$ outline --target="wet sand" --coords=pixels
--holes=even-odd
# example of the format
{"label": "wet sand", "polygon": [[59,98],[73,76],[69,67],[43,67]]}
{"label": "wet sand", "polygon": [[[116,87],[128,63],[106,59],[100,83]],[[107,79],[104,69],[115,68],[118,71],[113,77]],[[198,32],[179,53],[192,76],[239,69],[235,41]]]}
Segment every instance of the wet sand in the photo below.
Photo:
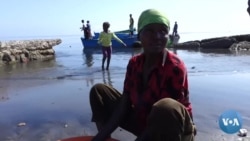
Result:
{"label": "wet sand", "polygon": [[[88,98],[88,93],[91,86],[96,83],[105,83],[110,84],[121,91],[123,86],[123,76],[118,77],[107,72],[100,72],[100,77],[93,77],[62,79],[29,79],[11,80],[13,79],[0,80],[0,89],[1,93],[0,108],[0,141],[54,141],[59,139],[83,135],[93,135],[97,132],[94,124],[90,122],[91,114]],[[232,109],[237,111],[243,116],[243,128],[250,129],[250,118],[249,107],[250,91],[249,87],[250,73],[234,73],[236,74],[214,75],[201,75],[189,74],[190,95],[190,99],[193,105],[194,120],[198,129],[198,133],[196,137],[196,141],[208,141],[235,140],[238,138],[236,134],[231,135],[223,133],[219,128],[218,123],[218,119],[221,113],[225,110]],[[136,139],[133,135],[119,128],[112,136],[123,141],[130,141]],[[27,124],[18,128],[17,124],[23,122]]]}
{"label": "wet sand", "polygon": [[[7,66],[0,69],[0,141],[55,141],[59,139],[83,135],[95,135],[97,131],[93,123],[90,122],[91,114],[88,94],[92,85],[99,82],[109,84],[121,91],[123,86],[123,81],[128,60],[135,52],[124,51],[113,53],[109,74],[107,71],[103,72],[100,70],[102,55],[99,53],[83,53],[81,44],[78,37],[73,37],[73,41],[64,40],[60,47],[55,48],[57,53],[56,59],[45,63],[37,62],[31,62],[27,64],[15,65]],[[198,129],[198,133],[196,137],[196,141],[232,141],[238,138],[236,134],[230,135],[225,133],[220,130],[217,122],[220,115],[223,111],[231,109],[238,111],[243,116],[243,128],[250,130],[250,114],[249,110],[250,88],[249,89],[250,71],[249,54],[242,54],[237,53],[212,51],[213,52],[187,51],[178,50],[177,53],[186,63],[189,74],[190,100],[193,106],[194,120]],[[123,130],[118,129],[112,136],[123,141],[131,141],[135,139],[133,135]],[[26,123],[25,126],[18,127],[18,123]]]}

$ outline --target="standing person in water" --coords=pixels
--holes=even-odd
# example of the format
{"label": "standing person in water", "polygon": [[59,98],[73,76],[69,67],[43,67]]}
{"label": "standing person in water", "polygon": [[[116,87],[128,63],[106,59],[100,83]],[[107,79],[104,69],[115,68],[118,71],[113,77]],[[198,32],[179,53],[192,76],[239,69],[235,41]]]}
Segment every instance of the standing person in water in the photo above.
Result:
{"label": "standing person in water", "polygon": [[134,33],[134,20],[132,16],[132,14],[128,15],[130,16],[129,22],[130,20],[129,24],[130,22],[129,26],[130,34],[132,36]]}
{"label": "standing person in water", "polygon": [[91,39],[92,37],[91,28],[90,21],[88,20],[86,25],[87,39]]}
{"label": "standing person in water", "polygon": [[109,68],[110,62],[112,51],[112,40],[113,38],[117,40],[119,42],[125,46],[127,45],[112,32],[109,31],[110,24],[108,23],[110,22],[104,22],[103,25],[103,30],[100,34],[99,37],[98,42],[102,47],[103,58],[102,61],[102,70],[104,70],[104,65],[107,58],[107,63],[106,70],[110,69]]}
{"label": "standing person in water", "polygon": [[82,21],[81,19],[82,25],[81,29],[80,27],[81,31],[83,31],[84,34],[83,35],[85,40],[87,36],[87,32],[86,27],[83,19]]}
{"label": "standing person in water", "polygon": [[178,30],[177,32],[178,28],[178,25],[176,21],[175,22],[172,35],[173,37],[173,38],[178,35]]}
{"label": "standing person in water", "polygon": [[131,58],[128,63],[124,83],[123,92],[121,93],[113,87],[100,83],[93,86],[90,91],[90,102],[92,113],[92,121],[95,122],[98,130],[97,134],[92,141],[103,141],[111,136],[111,133],[119,126],[133,134],[137,137],[136,141],[194,141],[194,137],[196,133],[196,129],[193,120],[191,103],[189,99],[188,77],[188,73],[184,63],[177,55],[166,49],[167,42],[169,37],[170,23],[167,17],[160,11],[153,9],[149,9],[144,11],[143,11],[138,20],[138,38],[141,42],[143,50],[141,54],[136,55]]}

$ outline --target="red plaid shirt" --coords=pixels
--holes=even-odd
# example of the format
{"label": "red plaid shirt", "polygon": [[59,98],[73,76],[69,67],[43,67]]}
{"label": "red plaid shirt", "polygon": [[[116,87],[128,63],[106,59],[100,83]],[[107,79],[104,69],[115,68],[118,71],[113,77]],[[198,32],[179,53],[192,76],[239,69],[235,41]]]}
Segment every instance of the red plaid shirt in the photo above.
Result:
{"label": "red plaid shirt", "polygon": [[142,54],[132,57],[129,61],[127,68],[126,77],[124,83],[124,90],[123,92],[129,95],[132,104],[136,113],[138,119],[140,131],[144,130],[146,126],[146,118],[150,111],[153,104],[159,100],[163,98],[169,97],[174,99],[178,101],[184,105],[189,112],[192,117],[192,110],[191,105],[189,101],[189,96],[187,75],[187,71],[185,66],[183,62],[174,54],[166,50],[166,59],[164,63],[163,59],[163,55],[159,60],[154,69],[150,72],[146,86],[147,87],[143,87],[143,66],[145,58],[144,54]]}

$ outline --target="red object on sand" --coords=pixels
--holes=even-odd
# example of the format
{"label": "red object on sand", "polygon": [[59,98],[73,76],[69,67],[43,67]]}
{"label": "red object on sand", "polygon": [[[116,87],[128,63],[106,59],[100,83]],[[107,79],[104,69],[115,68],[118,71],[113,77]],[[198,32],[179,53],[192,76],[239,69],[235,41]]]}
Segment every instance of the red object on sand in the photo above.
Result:
{"label": "red object on sand", "polygon": [[[58,140],[61,141],[91,141],[94,136],[78,136],[80,137],[75,137],[64,139]],[[112,139],[114,138],[110,138],[105,141],[118,141],[120,140]]]}

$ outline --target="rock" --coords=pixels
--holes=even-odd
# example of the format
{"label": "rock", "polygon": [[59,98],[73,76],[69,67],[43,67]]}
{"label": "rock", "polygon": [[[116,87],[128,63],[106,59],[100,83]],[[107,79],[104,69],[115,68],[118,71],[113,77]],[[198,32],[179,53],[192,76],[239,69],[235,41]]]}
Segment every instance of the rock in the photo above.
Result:
{"label": "rock", "polygon": [[209,41],[201,41],[201,46],[200,46],[201,48],[212,49],[219,49],[217,48],[222,49],[228,49],[234,42],[235,44],[235,40],[231,38],[219,38],[221,39],[217,39]]}
{"label": "rock", "polygon": [[227,49],[236,50],[236,48],[242,50],[249,50],[249,46],[248,42],[250,42],[250,34],[246,34],[244,35],[237,35],[225,37],[221,37],[211,38],[200,40],[191,41],[180,43],[175,44],[177,45],[171,46],[172,47],[178,49],[200,49]]}
{"label": "rock", "polygon": [[22,122],[17,125],[18,127],[25,126],[27,124],[24,122]]}
{"label": "rock", "polygon": [[234,38],[237,42],[246,41],[250,41],[250,35],[248,34],[244,35],[239,35],[231,36],[231,38]]}
{"label": "rock", "polygon": [[250,42],[246,41],[242,41],[242,42],[232,44],[229,49],[232,50],[238,51],[245,50],[249,50],[250,52]]}
{"label": "rock", "polygon": [[62,42],[61,39],[48,39],[44,40],[42,39],[40,40],[19,40],[21,41],[16,40],[3,42],[0,42],[0,66],[7,64],[14,63],[26,63],[30,61],[37,60],[44,60],[53,59],[55,54],[53,47],[61,43]]}
{"label": "rock", "polygon": [[188,41],[190,42],[179,43],[174,46],[174,48],[181,49],[196,49],[200,48],[200,42],[198,41]]}
{"label": "rock", "polygon": [[248,133],[247,129],[240,129],[238,133],[238,136],[242,137],[246,137],[247,135],[247,131]]}
{"label": "rock", "polygon": [[69,126],[66,124],[65,123],[64,128],[67,128]]}

